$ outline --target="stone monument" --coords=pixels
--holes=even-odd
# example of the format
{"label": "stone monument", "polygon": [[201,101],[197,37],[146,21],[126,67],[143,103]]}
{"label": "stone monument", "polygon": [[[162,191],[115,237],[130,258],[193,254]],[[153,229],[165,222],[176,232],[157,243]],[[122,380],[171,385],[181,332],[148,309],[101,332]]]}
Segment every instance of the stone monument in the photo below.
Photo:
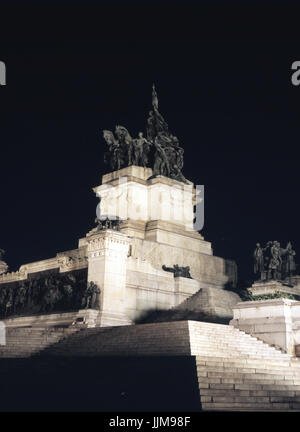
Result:
{"label": "stone monument", "polygon": [[[102,176],[102,184],[92,188],[100,201],[97,210],[96,227],[90,230],[85,237],[80,239],[77,249],[59,253],[53,258],[21,266],[18,272],[0,275],[0,303],[9,305],[2,308],[2,315],[15,325],[34,322],[45,323],[87,322],[89,326],[107,326],[133,324],[146,310],[166,310],[176,307],[193,295],[197,296],[197,304],[201,306],[201,311],[212,316],[232,317],[232,308],[240,299],[236,293],[223,289],[227,284],[236,282],[236,266],[234,262],[213,255],[211,243],[205,240],[201,234],[194,229],[194,207],[197,203],[196,190],[192,182],[186,179],[182,173],[184,152],[176,136],[171,133],[168,125],[158,109],[158,98],[154,85],[152,91],[152,107],[147,122],[146,134],[140,132],[137,138],[132,138],[126,127],[117,125],[114,132],[106,130],[102,133],[108,148],[103,157],[112,170]],[[15,317],[23,311],[25,315],[37,313],[42,314],[39,319]]]}

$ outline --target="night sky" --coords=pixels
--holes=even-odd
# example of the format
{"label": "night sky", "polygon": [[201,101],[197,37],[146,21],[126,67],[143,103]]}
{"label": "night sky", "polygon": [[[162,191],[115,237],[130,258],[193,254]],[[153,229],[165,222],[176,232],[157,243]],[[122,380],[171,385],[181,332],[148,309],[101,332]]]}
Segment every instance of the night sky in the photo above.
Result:
{"label": "night sky", "polygon": [[102,163],[106,145],[102,137],[102,129],[114,130],[116,123],[125,126],[133,136],[146,129],[146,121],[151,105],[151,86],[155,81],[159,99],[159,109],[185,151],[184,175],[196,184],[205,184],[205,223],[202,235],[212,243],[215,255],[233,259],[237,262],[240,280],[252,279],[252,256],[256,241],[279,240],[284,247],[289,239],[293,243],[300,265],[299,200],[300,88],[291,84],[291,64],[300,59],[299,9],[294,2],[278,1],[171,1],[81,1],[0,2],[0,58],[7,66],[7,85],[0,88],[1,197],[0,228],[0,247],[6,250],[5,260],[14,271],[22,264],[52,257],[58,252],[76,248],[78,239],[94,227],[97,200],[91,188],[101,183],[101,175],[110,170]]}

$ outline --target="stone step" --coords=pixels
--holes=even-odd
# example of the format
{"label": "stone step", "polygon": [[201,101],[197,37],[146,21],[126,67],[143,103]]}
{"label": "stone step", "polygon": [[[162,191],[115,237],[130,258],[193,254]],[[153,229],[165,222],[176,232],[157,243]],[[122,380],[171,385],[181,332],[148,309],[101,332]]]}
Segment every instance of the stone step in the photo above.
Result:
{"label": "stone step", "polygon": [[[251,403],[256,403],[260,405],[269,403],[272,404],[278,404],[300,403],[300,397],[280,396],[251,396]],[[229,404],[240,403],[249,403],[249,395],[229,396],[230,395],[219,396],[215,395],[213,396],[201,396],[201,402],[212,402],[216,404],[221,403]]]}
{"label": "stone step", "polygon": [[269,367],[276,366],[280,365],[288,367],[292,367],[294,366],[300,370],[300,363],[294,365],[288,360],[290,359],[284,360],[268,360],[262,361],[261,359],[249,358],[244,358],[240,356],[233,358],[223,357],[211,359],[211,357],[205,356],[196,356],[196,364],[203,365],[209,364],[210,366],[217,365],[221,365],[230,367],[237,365],[256,365]]}
{"label": "stone step", "polygon": [[272,398],[278,397],[293,398],[293,401],[298,402],[298,398],[300,401],[300,391],[290,390],[253,390],[247,389],[249,390],[231,389],[221,389],[212,388],[208,389],[200,389],[200,396],[210,396],[214,398],[216,396],[224,396],[234,397],[238,396],[251,398],[251,402],[253,396],[258,397],[265,397]]}
{"label": "stone step", "polygon": [[278,403],[246,402],[202,402],[202,409],[206,411],[244,411],[242,410],[249,411],[275,411],[273,412],[282,411],[289,411],[293,409],[299,410],[300,404],[294,403]]}
{"label": "stone step", "polygon": [[[206,364],[208,365],[198,365],[197,368],[198,371],[208,371],[206,372],[212,371],[221,372],[230,371],[230,373],[245,373],[264,374],[266,373],[274,375],[285,373],[283,374],[287,375],[295,375],[295,371],[290,368],[283,366],[282,367],[278,366],[271,368],[256,367],[256,366],[251,367],[250,365],[245,367],[236,367],[218,366],[212,365]],[[299,377],[300,379],[300,371],[297,371]]]}
{"label": "stone step", "polygon": [[199,377],[199,381],[198,383],[200,389],[209,389],[224,390],[228,389],[230,390],[234,389],[239,390],[263,390],[268,391],[272,390],[277,391],[300,391],[300,383],[298,379],[299,385],[295,384],[293,379],[289,380],[277,380],[273,379],[269,380],[261,380],[257,382],[240,380],[236,379],[237,380],[231,379],[230,382],[223,382],[221,378],[214,379],[206,377]]}
{"label": "stone step", "polygon": [[209,381],[199,381],[199,385],[200,391],[204,390],[208,390],[208,389],[212,391],[217,390],[242,390],[257,391],[261,391],[272,392],[272,394],[276,394],[277,391],[282,392],[296,392],[300,394],[300,382],[299,385],[292,384],[288,385],[284,384],[281,385],[277,383],[275,384],[261,384],[255,383],[255,384],[247,382],[241,383],[222,383],[224,382],[216,383],[212,383],[208,380]]}

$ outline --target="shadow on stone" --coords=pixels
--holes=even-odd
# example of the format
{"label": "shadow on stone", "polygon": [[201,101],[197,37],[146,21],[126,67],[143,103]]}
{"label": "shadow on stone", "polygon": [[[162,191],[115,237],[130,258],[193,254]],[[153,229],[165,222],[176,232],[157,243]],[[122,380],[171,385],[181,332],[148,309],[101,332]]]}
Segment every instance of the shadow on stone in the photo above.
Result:
{"label": "shadow on stone", "polygon": [[229,324],[230,318],[226,317],[222,317],[205,313],[206,312],[193,311],[186,309],[181,309],[179,310],[173,309],[169,310],[149,310],[143,313],[140,317],[135,320],[135,324],[153,323],[162,322],[169,322],[176,321],[189,320],[207,322],[222,324]]}

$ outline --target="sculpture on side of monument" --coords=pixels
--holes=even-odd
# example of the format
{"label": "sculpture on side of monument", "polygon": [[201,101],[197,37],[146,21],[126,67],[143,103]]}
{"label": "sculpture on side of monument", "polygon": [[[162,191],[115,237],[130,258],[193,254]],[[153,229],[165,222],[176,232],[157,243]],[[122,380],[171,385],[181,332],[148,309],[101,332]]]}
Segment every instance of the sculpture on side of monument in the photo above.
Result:
{"label": "sculpture on side of monument", "polygon": [[172,272],[174,275],[174,277],[181,277],[193,279],[192,278],[190,274],[190,267],[188,266],[184,267],[180,267],[180,266],[176,264],[172,266],[174,267],[173,268],[167,267],[164,265],[163,264],[162,269],[165,271]]}
{"label": "sculpture on side of monument", "polygon": [[109,219],[109,217],[107,217],[103,219],[101,218],[100,220],[98,217],[95,219],[95,223],[97,223],[97,227],[95,228],[96,232],[108,229],[117,230],[115,231],[120,231],[120,226],[122,221],[118,217],[114,219]]}
{"label": "sculpture on side of monument", "polygon": [[65,274],[55,273],[47,274],[13,283],[0,285],[0,319],[9,316],[13,314],[30,315],[38,313],[47,313],[55,311],[68,311],[81,308],[82,294],[86,290],[87,269],[73,271]]}
{"label": "sculpture on side of monument", "polygon": [[69,309],[73,308],[72,307],[73,291],[73,287],[76,282],[76,278],[74,275],[70,274],[65,277],[63,277],[62,283],[63,293],[64,305]]}
{"label": "sculpture on side of monument", "polygon": [[296,252],[293,250],[291,242],[288,242],[285,249],[280,247],[280,242],[276,241],[268,241],[265,247],[261,247],[260,243],[256,243],[256,248],[253,255],[254,257],[254,273],[260,275],[260,280],[286,280],[295,274],[296,270],[295,256]]}
{"label": "sculpture on side of monument", "polygon": [[8,265],[3,261],[2,260],[3,256],[5,253],[6,252],[2,249],[0,249],[0,275],[6,273],[8,270]]}
{"label": "sculpture on side of monument", "polygon": [[50,275],[47,279],[46,277],[45,283],[46,291],[43,298],[43,302],[44,310],[45,312],[49,312],[53,311],[54,307],[55,304],[62,298],[62,294],[59,288],[60,283],[58,279],[57,279],[52,275]]}
{"label": "sculpture on side of monument", "polygon": [[82,300],[82,306],[86,309],[95,309],[99,310],[100,308],[100,295],[101,291],[99,288],[93,281],[89,282],[84,293]]}
{"label": "sculpture on side of monument", "polygon": [[1,287],[0,290],[0,316],[3,317],[4,317],[4,308],[6,293],[6,289],[3,287]]}
{"label": "sculpture on side of monument", "polygon": [[5,316],[7,316],[11,313],[13,312],[14,300],[14,294],[12,288],[8,288],[6,297],[5,302]]}
{"label": "sculpture on side of monument", "polygon": [[21,281],[21,285],[20,288],[19,288],[15,298],[15,309],[17,312],[22,311],[26,303],[28,294],[28,288],[29,288],[25,281]]}

